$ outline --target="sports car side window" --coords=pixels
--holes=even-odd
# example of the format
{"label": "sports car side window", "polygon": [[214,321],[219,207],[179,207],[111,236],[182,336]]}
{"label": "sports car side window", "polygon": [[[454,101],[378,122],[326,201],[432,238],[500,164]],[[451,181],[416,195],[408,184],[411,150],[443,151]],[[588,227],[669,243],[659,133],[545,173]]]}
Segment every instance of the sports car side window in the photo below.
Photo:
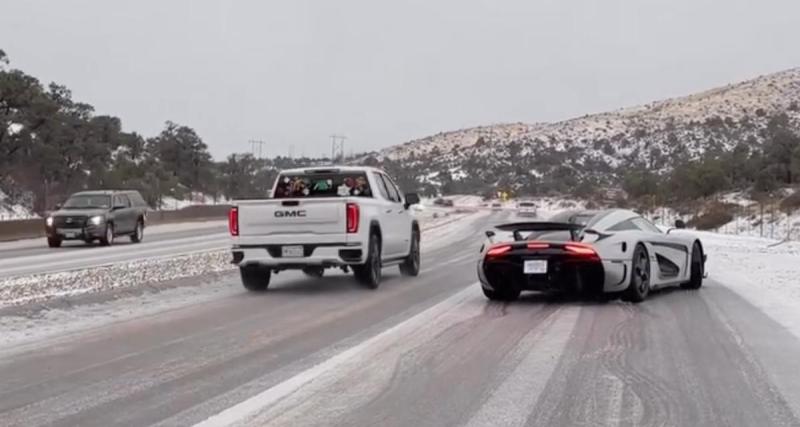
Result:
{"label": "sports car side window", "polygon": [[608,228],[609,231],[617,231],[638,230],[642,230],[632,221],[634,220],[629,219],[616,224],[613,226]]}
{"label": "sports car side window", "polygon": [[640,229],[644,231],[652,232],[657,233],[663,232],[657,227],[647,220],[643,218],[636,218],[632,220],[636,226]]}

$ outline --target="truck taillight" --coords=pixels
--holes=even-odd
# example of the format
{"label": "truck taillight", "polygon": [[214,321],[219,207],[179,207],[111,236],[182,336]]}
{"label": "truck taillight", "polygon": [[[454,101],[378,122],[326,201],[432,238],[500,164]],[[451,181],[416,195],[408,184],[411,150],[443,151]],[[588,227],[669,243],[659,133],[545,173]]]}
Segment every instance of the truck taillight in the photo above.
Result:
{"label": "truck taillight", "polygon": [[359,228],[360,212],[358,204],[354,203],[346,203],[346,229],[347,233],[357,233]]}
{"label": "truck taillight", "polygon": [[229,231],[232,236],[239,236],[239,222],[238,207],[235,206],[230,209],[228,218],[229,220]]}

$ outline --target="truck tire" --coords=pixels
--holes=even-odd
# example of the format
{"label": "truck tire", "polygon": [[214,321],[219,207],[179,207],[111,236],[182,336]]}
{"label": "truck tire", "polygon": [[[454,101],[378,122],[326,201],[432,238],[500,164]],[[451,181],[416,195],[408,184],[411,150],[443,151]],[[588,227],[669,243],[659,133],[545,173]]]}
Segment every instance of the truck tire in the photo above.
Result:
{"label": "truck tire", "polygon": [[414,277],[419,275],[420,267],[420,235],[419,231],[415,229],[412,233],[411,245],[409,254],[402,264],[399,265],[401,275]]}
{"label": "truck tire", "polygon": [[51,248],[58,248],[61,246],[62,242],[62,240],[58,238],[47,238],[48,246]]}
{"label": "truck tire", "polygon": [[355,278],[362,284],[371,289],[377,289],[380,285],[382,269],[381,262],[381,240],[375,232],[370,234],[368,255],[365,263],[361,265],[357,265],[353,267]]}
{"label": "truck tire", "polygon": [[266,291],[269,285],[271,277],[271,269],[260,266],[240,266],[240,275],[244,286],[248,291],[255,292],[261,292]]}

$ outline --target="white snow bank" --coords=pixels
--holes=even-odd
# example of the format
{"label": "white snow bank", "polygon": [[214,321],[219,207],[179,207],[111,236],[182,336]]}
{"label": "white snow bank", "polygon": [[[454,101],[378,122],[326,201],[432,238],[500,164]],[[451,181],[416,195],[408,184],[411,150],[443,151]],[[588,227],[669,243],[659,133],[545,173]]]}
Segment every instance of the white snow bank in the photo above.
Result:
{"label": "white snow bank", "polygon": [[208,205],[223,204],[227,203],[227,200],[223,198],[219,198],[215,201],[213,197],[200,193],[194,193],[190,195],[188,200],[181,200],[171,197],[163,197],[161,203],[161,210],[177,210],[196,205]]}
{"label": "white snow bank", "polygon": [[0,190],[0,221],[27,219],[36,218],[37,216],[24,206],[19,204],[12,204],[9,200],[7,195]]}
{"label": "white snow bank", "polygon": [[755,237],[735,236],[706,232],[695,232],[701,237],[708,256],[707,268],[710,278],[731,289],[749,301],[800,338],[800,242],[779,243],[773,240]]}

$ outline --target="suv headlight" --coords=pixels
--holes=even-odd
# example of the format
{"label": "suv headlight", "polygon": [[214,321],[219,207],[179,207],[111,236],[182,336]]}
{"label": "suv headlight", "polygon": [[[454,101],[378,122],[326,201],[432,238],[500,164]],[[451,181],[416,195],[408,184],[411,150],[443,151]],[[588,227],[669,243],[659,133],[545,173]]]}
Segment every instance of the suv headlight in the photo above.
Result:
{"label": "suv headlight", "polygon": [[48,216],[46,219],[46,224],[48,227],[52,227],[54,222],[54,218],[52,216]]}
{"label": "suv headlight", "polygon": [[102,216],[94,216],[89,219],[89,223],[92,225],[99,225],[104,222],[104,217]]}

